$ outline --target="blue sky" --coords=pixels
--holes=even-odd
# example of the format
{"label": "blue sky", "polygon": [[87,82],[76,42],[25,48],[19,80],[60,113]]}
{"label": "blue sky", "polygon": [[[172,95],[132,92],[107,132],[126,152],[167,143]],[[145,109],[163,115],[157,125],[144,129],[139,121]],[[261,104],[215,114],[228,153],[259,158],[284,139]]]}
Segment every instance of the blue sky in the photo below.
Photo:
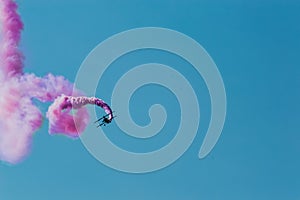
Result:
{"label": "blue sky", "polygon": [[[300,3],[296,1],[214,1],[216,2],[189,0],[184,1],[158,0],[148,1],[130,0],[126,1],[66,0],[57,1],[28,0],[18,2],[21,15],[25,25],[22,41],[22,48],[26,56],[26,72],[33,72],[40,76],[50,73],[66,76],[69,80],[74,81],[77,71],[87,54],[99,43],[114,34],[133,28],[149,26],[165,27],[179,31],[193,38],[205,48],[217,64],[225,84],[228,102],[226,123],[221,138],[209,156],[202,160],[197,157],[210,117],[210,105],[208,92],[202,79],[180,59],[175,56],[163,52],[147,50],[133,53],[121,58],[114,63],[100,82],[96,95],[109,101],[115,81],[121,74],[135,65],[154,61],[172,66],[186,76],[194,87],[201,102],[201,117],[200,128],[196,138],[190,148],[177,162],[162,170],[146,174],[127,174],[110,169],[93,158],[79,140],[74,141],[62,136],[49,136],[47,132],[48,123],[46,119],[40,130],[35,134],[33,148],[30,156],[22,163],[16,166],[0,165],[0,200],[31,199],[70,199],[74,200],[89,199],[206,199],[212,200],[253,199],[300,199],[300,137],[299,132],[300,110],[300,63],[298,55],[300,51]],[[131,101],[130,110],[134,120],[139,124],[147,124],[148,120],[146,112],[151,104],[160,102],[170,114],[165,128],[159,136],[146,142],[127,137],[113,124],[106,129],[106,133],[113,142],[126,149],[139,152],[155,149],[167,143],[173,136],[166,136],[162,133],[177,130],[180,117],[180,111],[175,97],[166,89],[156,86],[146,86],[136,92]],[[37,104],[45,114],[48,105]]]}

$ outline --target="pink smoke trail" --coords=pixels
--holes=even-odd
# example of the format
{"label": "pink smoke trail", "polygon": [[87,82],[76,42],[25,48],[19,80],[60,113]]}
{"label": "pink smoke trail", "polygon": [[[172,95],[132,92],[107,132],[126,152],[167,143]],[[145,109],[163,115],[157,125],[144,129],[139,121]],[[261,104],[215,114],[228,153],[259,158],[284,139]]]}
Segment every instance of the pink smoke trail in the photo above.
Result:
{"label": "pink smoke trail", "polygon": [[[48,117],[50,122],[49,133],[51,134],[60,133],[64,133],[71,137],[78,137],[78,131],[81,133],[88,123],[87,119],[88,117],[86,111],[83,107],[88,104],[96,105],[104,109],[104,110],[108,115],[108,120],[111,121],[113,117],[111,108],[102,100],[94,97],[82,97],[84,96],[77,97],[62,95],[58,97],[50,107],[47,113],[47,117]],[[77,116],[73,117],[70,113],[71,108],[77,109]]]}
{"label": "pink smoke trail", "polygon": [[1,68],[3,72],[2,75],[11,76],[22,73],[23,63],[23,56],[21,52],[18,47],[20,39],[21,33],[22,28],[23,30],[23,24],[21,20],[19,15],[15,12],[17,8],[16,2],[9,0],[1,0],[1,16],[0,14],[2,24],[1,37],[2,42],[1,43]]}
{"label": "pink smoke trail", "polygon": [[[101,100],[96,98],[76,97],[83,94],[74,88],[73,84],[61,76],[56,76],[49,74],[43,78],[37,77],[33,74],[27,74],[23,72],[23,61],[24,57],[19,49],[20,34],[23,27],[20,17],[16,11],[17,7],[16,3],[11,0],[0,0],[0,18],[1,22],[0,43],[0,129],[0,160],[10,163],[15,164],[23,160],[30,150],[33,134],[42,125],[42,113],[32,102],[33,97],[43,102],[54,102],[49,108],[47,115],[49,119],[49,134],[60,133],[73,138],[77,138],[83,131],[89,120],[88,112],[83,106],[87,104],[93,104],[102,107],[109,116],[110,121],[113,119],[112,112],[108,105]],[[72,115],[70,112],[72,108],[76,110]]]}

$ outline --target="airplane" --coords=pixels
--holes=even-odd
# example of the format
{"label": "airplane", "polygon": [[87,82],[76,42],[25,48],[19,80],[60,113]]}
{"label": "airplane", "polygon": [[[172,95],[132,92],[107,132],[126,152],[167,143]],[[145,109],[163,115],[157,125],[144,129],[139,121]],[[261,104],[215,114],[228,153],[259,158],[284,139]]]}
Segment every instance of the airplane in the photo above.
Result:
{"label": "airplane", "polygon": [[97,128],[101,126],[105,126],[110,123],[111,123],[112,119],[116,117],[117,116],[113,116],[111,120],[110,121],[107,117],[111,114],[107,114],[105,115],[94,122],[95,123],[99,122],[100,120],[101,122],[97,127]]}

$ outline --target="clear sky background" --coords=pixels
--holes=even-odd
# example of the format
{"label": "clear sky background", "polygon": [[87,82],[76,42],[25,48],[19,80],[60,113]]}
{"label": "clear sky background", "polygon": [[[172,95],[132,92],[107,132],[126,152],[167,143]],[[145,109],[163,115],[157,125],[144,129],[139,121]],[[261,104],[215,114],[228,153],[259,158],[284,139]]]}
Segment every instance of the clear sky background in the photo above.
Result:
{"label": "clear sky background", "polygon": [[[18,2],[21,15],[25,25],[21,44],[26,58],[26,72],[33,72],[42,77],[50,72],[59,75],[63,75],[73,82],[77,71],[85,57],[98,43],[115,34],[133,28],[151,26],[165,27],[179,31],[193,38],[205,48],[214,60],[222,75],[227,93],[228,109],[225,127],[218,143],[209,156],[202,160],[198,159],[197,155],[209,122],[210,112],[209,94],[201,77],[181,59],[173,55],[158,51],[150,50],[139,51],[120,58],[109,68],[98,86],[97,95],[109,102],[115,81],[125,72],[138,64],[153,62],[168,64],[186,76],[191,82],[201,102],[201,119],[199,132],[191,147],[177,162],[162,170],[146,174],[129,174],[116,171],[105,166],[92,157],[79,140],[71,140],[63,136],[51,136],[47,134],[48,120],[44,121],[42,128],[35,134],[31,155],[23,162],[15,167],[0,163],[0,200],[13,200],[26,199],[37,200],[70,199],[74,200],[91,199],[141,199],[148,200],[157,199],[250,200],[283,199],[296,200],[300,199],[300,135],[299,131],[300,115],[300,62],[299,58],[300,48],[300,2],[289,0],[220,1],[185,0],[180,1],[170,0],[118,0],[114,1],[92,0],[28,0]],[[132,98],[130,110],[134,120],[141,125],[148,124],[147,110],[152,103],[160,103],[165,106],[168,113],[168,120],[165,127],[157,137],[144,141],[131,138],[122,133],[114,123],[105,129],[107,135],[115,143],[125,149],[138,152],[145,152],[159,148],[171,140],[179,125],[180,111],[176,98],[168,89],[157,86],[145,86],[137,91]],[[45,114],[48,105],[38,104]]]}

